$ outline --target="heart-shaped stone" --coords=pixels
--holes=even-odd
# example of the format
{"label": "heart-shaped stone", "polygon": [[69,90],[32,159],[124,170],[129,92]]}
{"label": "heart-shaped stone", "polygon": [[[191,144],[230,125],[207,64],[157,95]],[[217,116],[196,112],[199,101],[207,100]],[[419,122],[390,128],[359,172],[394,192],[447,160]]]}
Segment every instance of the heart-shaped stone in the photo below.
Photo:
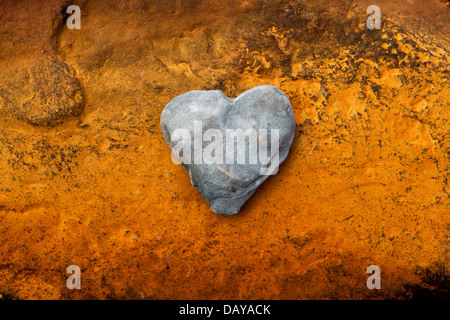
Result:
{"label": "heart-shaped stone", "polygon": [[295,131],[295,123],[293,109],[286,95],[276,87],[268,85],[262,85],[246,91],[234,99],[227,97],[219,90],[202,91],[198,90],[188,92],[176,97],[167,104],[161,115],[161,128],[164,138],[172,150],[172,160],[176,163],[181,163],[190,176],[192,184],[202,195],[216,213],[224,215],[232,215],[238,213],[243,205],[253,194],[258,187],[271,175],[277,173],[278,167],[286,158],[293,140]]}

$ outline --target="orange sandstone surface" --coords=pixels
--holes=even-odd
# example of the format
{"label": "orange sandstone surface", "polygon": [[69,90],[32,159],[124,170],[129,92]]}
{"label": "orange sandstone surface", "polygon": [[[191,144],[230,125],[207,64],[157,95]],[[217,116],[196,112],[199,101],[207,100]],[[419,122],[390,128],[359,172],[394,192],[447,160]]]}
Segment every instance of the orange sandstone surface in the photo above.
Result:
{"label": "orange sandstone surface", "polygon": [[[404,299],[423,296],[443,297],[449,295],[450,87],[450,10],[448,1],[431,0],[397,1],[378,0],[383,27],[371,30],[366,26],[368,1],[282,0],[235,0],[31,1],[4,0],[0,4],[0,295],[14,299]],[[263,83],[277,86],[289,97],[295,113],[296,133],[290,154],[277,175],[270,177],[234,217],[217,216],[191,184],[187,173],[171,161],[170,150],[160,133],[159,116],[168,101],[189,90],[221,89],[229,98]],[[71,3],[81,7],[81,29],[67,29],[63,13]],[[374,264],[381,268],[381,290],[368,290],[366,267]],[[77,264],[81,269],[81,290],[68,290],[66,267]]]}

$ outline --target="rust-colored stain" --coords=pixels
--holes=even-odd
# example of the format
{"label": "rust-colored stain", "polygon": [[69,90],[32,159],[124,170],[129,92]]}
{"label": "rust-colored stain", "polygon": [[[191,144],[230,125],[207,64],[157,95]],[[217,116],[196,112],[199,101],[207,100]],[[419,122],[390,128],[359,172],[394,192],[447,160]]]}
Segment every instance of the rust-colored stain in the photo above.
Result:
{"label": "rust-colored stain", "polygon": [[[412,298],[419,289],[433,295],[448,294],[449,287],[450,91],[450,10],[447,1],[430,0],[398,1],[376,1],[382,12],[382,29],[369,30],[366,25],[368,1],[293,0],[83,1],[7,1],[0,3],[0,295],[17,299],[365,299]],[[273,84],[287,94],[293,106],[297,127],[290,154],[277,175],[270,177],[235,217],[217,216],[191,184],[187,172],[171,162],[170,151],[159,129],[159,116],[166,103],[179,94],[194,89],[220,89],[230,97],[261,84]],[[62,12],[70,3],[81,7],[81,30],[64,27]],[[81,290],[68,290],[66,268],[72,264],[81,267]],[[381,290],[368,290],[366,267],[375,264],[381,268]],[[47,97],[58,92],[69,102],[63,106]],[[53,118],[43,110],[42,101],[57,108]],[[38,96],[44,86],[48,95]]]}

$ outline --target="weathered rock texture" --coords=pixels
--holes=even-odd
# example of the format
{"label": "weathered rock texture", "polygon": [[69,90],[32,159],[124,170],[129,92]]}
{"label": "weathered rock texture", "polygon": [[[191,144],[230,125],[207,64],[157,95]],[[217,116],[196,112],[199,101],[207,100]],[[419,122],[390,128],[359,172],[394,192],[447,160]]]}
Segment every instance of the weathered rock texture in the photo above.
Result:
{"label": "weathered rock texture", "polygon": [[[410,298],[419,292],[436,295],[448,289],[449,252],[450,88],[450,13],[448,3],[435,0],[376,0],[382,11],[382,30],[368,30],[366,9],[374,1],[318,0],[229,0],[146,1],[98,0],[65,2],[80,5],[82,12],[82,30],[61,28],[63,1],[0,0],[0,71],[10,65],[7,77],[0,78],[0,89],[22,68],[18,60],[35,61],[46,51],[74,70],[84,89],[85,105],[83,112],[52,127],[31,125],[13,116],[0,116],[0,294],[17,298],[82,299],[90,298],[179,299],[310,299],[340,298],[355,299]],[[171,163],[170,150],[159,129],[160,115],[166,103],[186,91],[218,89],[230,97],[262,84],[271,84],[281,89],[291,101],[297,126],[291,150],[279,173],[263,183],[238,214],[230,217],[217,216],[192,185],[184,169]],[[374,263],[382,269],[382,290],[368,290],[366,268]],[[74,263],[82,270],[82,290],[68,290],[66,268]]]}
{"label": "weathered rock texture", "polygon": [[17,61],[11,66],[6,66],[0,72],[0,79],[2,79],[2,85],[0,89],[0,112],[12,115],[33,125],[48,126],[53,126],[68,118],[80,115],[84,107],[84,99],[82,87],[73,70],[63,62],[60,61],[55,57],[42,53],[33,57],[31,62],[27,60]]}
{"label": "weathered rock texture", "polygon": [[[279,165],[286,159],[295,134],[295,122],[292,107],[287,97],[277,87],[265,85],[254,88],[243,93],[234,99],[230,99],[219,90],[203,91],[192,91],[182,94],[168,103],[161,115],[161,130],[166,141],[172,149],[180,141],[173,139],[175,130],[185,129],[190,133],[189,148],[191,156],[185,160],[189,163],[181,163],[188,173],[194,186],[202,195],[216,213],[226,215],[232,215],[238,213],[243,205],[269,176],[277,173]],[[224,153],[218,163],[207,164],[203,159],[200,164],[195,163],[195,136],[199,134],[194,131],[194,122],[199,122],[203,128],[201,140],[207,129],[216,129],[220,131],[223,137],[221,151],[217,147],[217,152]],[[243,143],[236,138],[236,145],[231,151],[227,147],[227,129],[244,131],[251,130],[258,134],[257,140],[258,146],[263,138],[259,134],[259,129],[269,133],[265,141],[266,155],[272,156],[274,164],[262,163],[258,153],[258,149],[250,151],[250,137]],[[238,163],[238,149],[245,147],[245,154],[246,158],[243,164]],[[272,139],[270,133],[273,129],[278,130],[277,146],[271,144]],[[250,164],[250,153],[256,151],[256,164]],[[200,151],[215,141],[203,142]],[[232,153],[232,161],[227,161],[230,156],[228,152]]]}

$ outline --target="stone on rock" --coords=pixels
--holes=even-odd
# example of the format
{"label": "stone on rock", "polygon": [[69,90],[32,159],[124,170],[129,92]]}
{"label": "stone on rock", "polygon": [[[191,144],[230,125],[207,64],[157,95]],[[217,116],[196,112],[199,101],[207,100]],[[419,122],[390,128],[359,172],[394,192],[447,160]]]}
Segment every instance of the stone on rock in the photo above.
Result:
{"label": "stone on rock", "polygon": [[232,215],[238,213],[244,204],[267,178],[278,171],[278,167],[286,158],[293,140],[295,131],[295,123],[293,110],[289,100],[283,92],[274,86],[262,85],[247,91],[235,98],[229,98],[218,90],[202,91],[198,90],[188,92],[176,97],[167,104],[161,115],[161,128],[164,138],[172,150],[174,159],[178,160],[189,174],[193,185],[216,213],[223,215]]}

